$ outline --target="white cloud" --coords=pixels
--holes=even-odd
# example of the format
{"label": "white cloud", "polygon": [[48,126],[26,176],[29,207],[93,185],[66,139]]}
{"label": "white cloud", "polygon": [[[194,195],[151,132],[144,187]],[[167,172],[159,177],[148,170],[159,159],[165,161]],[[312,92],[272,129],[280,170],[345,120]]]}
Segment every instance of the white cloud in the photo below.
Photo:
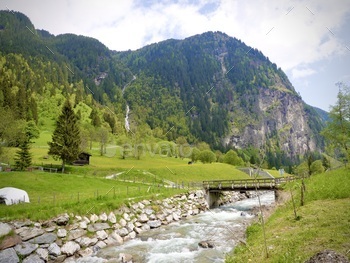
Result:
{"label": "white cloud", "polygon": [[299,78],[303,78],[314,74],[316,73],[316,71],[310,68],[304,68],[300,69],[296,68],[293,68],[292,71],[292,77],[295,79]]}
{"label": "white cloud", "polygon": [[[50,1],[33,0],[29,2],[24,2],[20,0],[5,0],[0,6],[21,11],[28,15],[37,27],[46,29],[55,34],[70,32],[95,37],[112,49],[119,50],[136,49],[148,44],[171,38],[183,38],[210,30],[215,31],[219,30],[242,40],[247,44],[259,49],[273,61],[286,70],[292,69],[301,65],[309,64],[331,56],[335,54],[341,54],[345,48],[336,34],[337,30],[341,27],[345,16],[350,13],[350,6],[347,0],[340,0],[332,1],[324,0],[296,1],[265,0],[235,1],[230,0],[194,1],[187,0],[173,1],[149,1],[145,2],[124,0],[82,1],[84,0]],[[216,8],[212,11],[202,12],[203,8],[208,8],[208,3]],[[330,29],[334,34],[330,33],[326,27]]]}

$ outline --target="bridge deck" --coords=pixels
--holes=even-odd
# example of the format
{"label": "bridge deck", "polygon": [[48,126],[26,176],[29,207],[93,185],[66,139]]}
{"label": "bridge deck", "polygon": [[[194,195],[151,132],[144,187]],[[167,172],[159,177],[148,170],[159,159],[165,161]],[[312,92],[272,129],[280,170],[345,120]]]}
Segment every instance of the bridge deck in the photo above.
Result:
{"label": "bridge deck", "polygon": [[296,180],[296,177],[292,176],[290,177],[277,178],[271,179],[273,178],[253,179],[229,180],[221,180],[203,181],[203,188],[210,192],[233,191],[241,191],[264,190],[272,190],[277,189],[280,184]]}

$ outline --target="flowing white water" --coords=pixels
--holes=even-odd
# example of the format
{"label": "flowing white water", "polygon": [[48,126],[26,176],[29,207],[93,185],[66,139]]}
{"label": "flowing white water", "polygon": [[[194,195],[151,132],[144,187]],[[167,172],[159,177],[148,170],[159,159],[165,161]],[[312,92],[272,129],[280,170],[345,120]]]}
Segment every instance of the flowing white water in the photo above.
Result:
{"label": "flowing white water", "polygon": [[128,132],[130,131],[129,116],[130,109],[128,104],[127,106],[126,104],[126,109],[125,124],[125,128],[127,131]]}
{"label": "flowing white water", "polygon": [[[129,116],[130,110],[129,106],[127,103],[126,107],[125,124],[125,128],[127,131],[128,133],[130,130]],[[133,77],[131,81],[124,86],[122,90],[122,94],[124,94],[124,92],[127,87],[128,86],[137,78],[136,75],[133,75]]]}
{"label": "flowing white water", "polygon": [[[259,205],[257,198],[251,198],[217,208],[187,219],[154,229],[142,234],[136,239],[126,242],[125,245],[103,249],[97,254],[98,257],[108,259],[118,258],[119,253],[124,253],[131,254],[135,262],[162,263],[170,263],[174,262],[190,263],[197,262],[203,263],[224,262],[225,254],[231,251],[238,242],[243,239],[246,227],[253,216],[247,212],[243,212]],[[262,204],[272,204],[274,201],[274,193],[272,192],[260,196]],[[216,246],[213,248],[200,248],[197,243],[204,240],[209,240]]]}

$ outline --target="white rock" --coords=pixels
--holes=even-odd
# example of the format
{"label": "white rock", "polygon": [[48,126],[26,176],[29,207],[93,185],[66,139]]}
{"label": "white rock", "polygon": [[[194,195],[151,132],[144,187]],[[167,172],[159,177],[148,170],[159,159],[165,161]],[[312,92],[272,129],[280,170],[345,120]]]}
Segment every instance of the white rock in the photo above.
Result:
{"label": "white rock", "polygon": [[111,246],[118,245],[118,243],[115,239],[110,236],[108,238],[103,241],[108,245],[106,246]]}
{"label": "white rock", "polygon": [[118,233],[117,234],[115,230],[111,235],[111,236],[115,241],[116,239],[117,245],[122,245],[123,243],[123,239]]}
{"label": "white rock", "polygon": [[90,220],[92,223],[96,223],[94,222],[98,221],[99,217],[95,214],[93,214],[90,216]]}
{"label": "white rock", "polygon": [[141,229],[144,231],[149,231],[150,230],[150,226],[148,224],[144,224]]}
{"label": "white rock", "polygon": [[48,248],[48,252],[49,254],[54,256],[56,257],[60,255],[61,255],[61,250],[59,246],[56,243],[52,243]]}
{"label": "white rock", "polygon": [[174,212],[172,215],[174,220],[177,221],[180,219],[180,218],[178,214]]}
{"label": "white rock", "polygon": [[101,249],[106,247],[107,246],[105,242],[102,241],[98,241],[95,246],[96,247],[97,247]]}
{"label": "white rock", "polygon": [[143,231],[141,228],[137,227],[135,227],[134,230],[137,234],[141,234]]}
{"label": "white rock", "polygon": [[147,208],[147,209],[144,210],[144,212],[147,213],[145,214],[149,216],[154,213],[154,210],[152,209]]}
{"label": "white rock", "polygon": [[113,229],[119,229],[123,227],[118,223],[117,223],[113,225]]}
{"label": "white rock", "polygon": [[70,231],[68,235],[67,240],[73,240],[86,235],[87,231],[82,229],[77,229]]}
{"label": "white rock", "polygon": [[110,212],[109,216],[108,214],[108,220],[110,223],[114,224],[118,221],[116,221],[116,217],[114,213],[113,212]]}
{"label": "white rock", "polygon": [[144,209],[145,205],[143,203],[139,202],[138,205],[140,209]]}
{"label": "white rock", "polygon": [[169,223],[173,221],[173,215],[171,214],[166,217],[166,221]]}
{"label": "white rock", "polygon": [[144,223],[148,221],[149,219],[146,214],[144,214],[144,213],[140,215],[138,219],[139,222]]}
{"label": "white rock", "polygon": [[73,241],[70,241],[66,243],[61,247],[61,251],[62,253],[68,255],[66,256],[71,256],[75,253],[80,250],[80,245]]}
{"label": "white rock", "polygon": [[132,263],[132,259],[133,259],[132,255],[124,253],[120,253],[119,256],[119,261],[122,263]]}
{"label": "white rock", "polygon": [[135,227],[142,227],[143,224],[137,221],[134,223]]}
{"label": "white rock", "polygon": [[87,222],[85,221],[81,221],[79,224],[79,228],[84,229],[88,228],[87,227]]}
{"label": "white rock", "polygon": [[136,233],[137,232],[133,231],[129,233],[128,236],[130,239],[134,239],[136,237]]}
{"label": "white rock", "polygon": [[82,217],[77,215],[74,217],[79,221],[83,220],[82,219]]}
{"label": "white rock", "polygon": [[135,227],[133,223],[129,222],[126,227],[127,228],[129,232],[133,231]]}
{"label": "white rock", "polygon": [[94,245],[98,242],[98,239],[96,238],[82,237],[79,242],[80,246],[84,247],[88,247]]}
{"label": "white rock", "polygon": [[161,226],[161,221],[159,220],[151,220],[146,223],[152,228],[157,228]]}
{"label": "white rock", "polygon": [[88,225],[90,222],[90,221],[85,215],[83,218],[83,222],[84,220]]}
{"label": "white rock", "polygon": [[142,203],[147,206],[151,204],[152,203],[148,200],[143,200]]}
{"label": "white rock", "polygon": [[138,203],[133,204],[132,207],[131,205],[132,209],[137,210],[139,207]]}
{"label": "white rock", "polygon": [[130,221],[130,217],[129,214],[125,213],[124,212],[123,217],[126,221]]}
{"label": "white rock", "polygon": [[99,218],[102,222],[106,222],[108,218],[106,214],[107,213],[104,213],[100,215]]}
{"label": "white rock", "polygon": [[57,235],[58,237],[62,238],[66,237],[67,233],[66,229],[64,229],[60,228],[59,230],[58,228]]}
{"label": "white rock", "polygon": [[122,228],[118,230],[116,230],[119,236],[120,235],[122,237],[126,236],[130,233],[129,232],[126,228]]}
{"label": "white rock", "polygon": [[191,193],[188,197],[189,200],[193,200],[195,198],[193,193]]}
{"label": "white rock", "polygon": [[89,247],[85,248],[84,250],[80,250],[78,253],[81,257],[85,257],[87,261],[82,261],[84,262],[95,262],[92,260],[90,261],[90,259],[87,259],[87,257],[91,256],[93,254],[93,250]]}
{"label": "white rock", "polygon": [[126,220],[123,218],[121,218],[119,222],[122,227],[125,227],[127,224]]}
{"label": "white rock", "polygon": [[101,231],[97,231],[96,233],[97,237],[99,240],[103,240],[107,238],[108,237],[108,233],[107,235],[106,231],[102,230]]}
{"label": "white rock", "polygon": [[47,249],[42,248],[38,248],[36,251],[36,252],[39,256],[41,259],[45,260],[45,263],[48,259],[49,253]]}

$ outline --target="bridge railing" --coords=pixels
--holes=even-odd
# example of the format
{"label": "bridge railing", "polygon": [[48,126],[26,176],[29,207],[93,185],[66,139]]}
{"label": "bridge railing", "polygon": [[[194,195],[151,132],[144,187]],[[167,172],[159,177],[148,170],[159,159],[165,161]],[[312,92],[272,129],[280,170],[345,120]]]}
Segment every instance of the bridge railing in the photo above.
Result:
{"label": "bridge railing", "polygon": [[252,188],[274,188],[278,185],[288,182],[293,181],[297,179],[297,177],[291,176],[290,177],[276,178],[251,179],[247,179],[225,180],[219,180],[203,181],[203,187],[208,190],[213,189],[231,189],[240,188],[238,189],[247,188],[245,189]]}

